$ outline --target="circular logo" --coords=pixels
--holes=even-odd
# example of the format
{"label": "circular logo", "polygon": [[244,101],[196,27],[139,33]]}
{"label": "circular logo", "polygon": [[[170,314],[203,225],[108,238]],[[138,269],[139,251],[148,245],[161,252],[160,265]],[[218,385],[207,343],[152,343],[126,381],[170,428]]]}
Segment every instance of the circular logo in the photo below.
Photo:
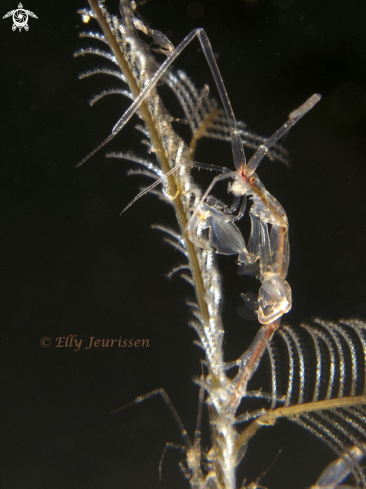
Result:
{"label": "circular logo", "polygon": [[[28,24],[27,26],[28,19],[28,15],[27,11],[21,8],[14,10],[13,17],[13,23],[14,21],[13,30],[17,28],[22,29],[20,28],[25,28],[25,30],[28,30]],[[19,6],[21,5],[20,3]]]}
{"label": "circular logo", "polygon": [[51,341],[49,337],[42,337],[40,341],[41,346],[44,347],[49,347],[51,343]]}

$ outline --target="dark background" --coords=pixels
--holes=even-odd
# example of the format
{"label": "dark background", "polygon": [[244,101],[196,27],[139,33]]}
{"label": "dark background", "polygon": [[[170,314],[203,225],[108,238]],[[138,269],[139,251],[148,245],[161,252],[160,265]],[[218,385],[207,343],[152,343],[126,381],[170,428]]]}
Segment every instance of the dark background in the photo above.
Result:
{"label": "dark background", "polygon": [[[184,456],[177,451],[167,452],[161,485],[158,480],[158,465],[166,441],[182,443],[176,423],[163,401],[157,398],[110,416],[111,411],[156,388],[165,387],[190,434],[194,431],[198,391],[191,378],[200,374],[200,352],[192,343],[196,336],[187,325],[189,314],[183,301],[193,294],[178,278],[170,282],[164,274],[181,259],[149,226],[153,223],[173,224],[173,213],[151,195],[140,201],[121,218],[118,213],[138,191],[140,179],[126,176],[127,162],[105,159],[103,150],[78,170],[74,166],[107,136],[127,104],[118,97],[107,97],[91,109],[86,101],[100,89],[115,85],[113,79],[77,80],[78,72],[104,63],[94,57],[73,59],[73,52],[88,42],[77,39],[83,27],[75,11],[83,5],[82,1],[42,2],[29,0],[22,5],[39,16],[29,20],[29,32],[11,31],[12,19],[0,20],[1,78],[1,328],[2,408],[1,425],[1,475],[3,488],[87,488],[187,487],[177,463]],[[366,88],[366,5],[364,1],[269,0],[214,0],[197,2],[156,0],[139,9],[142,15],[177,44],[193,27],[204,27],[210,37],[237,119],[245,120],[254,131],[269,137],[286,119],[288,114],[316,91],[324,98],[290,133],[284,145],[290,150],[292,169],[267,161],[257,170],[261,181],[286,209],[290,224],[291,264],[288,279],[293,291],[293,308],[286,320],[295,326],[317,314],[330,320],[354,316],[366,318],[365,198]],[[281,455],[260,483],[271,488],[307,487],[315,482],[323,468],[334,456],[319,442],[289,422],[282,422],[260,434],[251,446],[240,475],[251,482],[269,467],[281,447]],[[237,279],[233,257],[219,260],[224,279],[225,352],[229,361],[239,356],[250,343],[258,326],[240,319],[235,310],[241,304],[240,293],[249,290],[244,278]],[[150,349],[85,349],[55,348],[55,337],[75,335],[86,343],[89,338],[149,338]],[[185,69],[199,87],[207,82],[216,93],[197,42],[174,65]],[[229,148],[203,143],[196,160],[233,167]],[[140,136],[129,126],[106,150],[139,149]],[[16,7],[17,1],[2,0],[1,16]],[[41,347],[40,338],[47,336],[53,341],[49,348]],[[117,12],[116,2],[108,3]]]}

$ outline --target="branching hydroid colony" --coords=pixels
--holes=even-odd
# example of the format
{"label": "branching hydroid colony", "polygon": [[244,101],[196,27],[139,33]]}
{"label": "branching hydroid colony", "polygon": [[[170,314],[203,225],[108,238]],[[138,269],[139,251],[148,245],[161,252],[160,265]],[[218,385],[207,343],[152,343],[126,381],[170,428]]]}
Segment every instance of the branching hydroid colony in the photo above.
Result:
{"label": "branching hydroid colony", "polygon": [[[259,164],[266,155],[273,160],[286,161],[286,152],[277,141],[320,100],[320,96],[315,94],[290,114],[288,121],[266,141],[248,132],[243,123],[237,123],[208,39],[203,29],[194,30],[175,48],[162,33],[147,26],[139,16],[134,1],[120,0],[120,18],[110,15],[100,1],[90,0],[91,9],[80,11],[86,23],[92,18],[99,22],[102,32],[87,31],[80,35],[101,42],[101,48],[82,48],[76,55],[94,54],[108,59],[109,65],[86,72],[81,77],[103,74],[118,78],[121,88],[101,92],[93,101],[111,93],[118,93],[132,100],[132,105],[116,124],[110,136],[90,154],[95,153],[117,134],[135,113],[140,119],[137,129],[145,136],[150,159],[142,158],[134,154],[114,153],[107,156],[126,159],[140,165],[139,173],[153,179],[155,184],[148,188],[174,208],[179,227],[179,231],[159,225],[169,242],[185,256],[186,262],[170,272],[179,275],[193,286],[196,300],[188,303],[194,318],[191,322],[204,353],[204,372],[200,379],[200,407],[195,437],[192,443],[165,391],[160,390],[141,397],[138,402],[155,393],[161,393],[175,417],[181,430],[186,452],[182,469],[192,488],[237,488],[235,470],[245,455],[249,441],[260,428],[273,425],[280,418],[286,418],[304,427],[331,447],[339,458],[327,468],[317,483],[317,487],[334,488],[352,476],[359,486],[366,487],[364,464],[366,453],[366,353],[366,324],[355,319],[335,323],[315,319],[315,325],[281,326],[281,318],[291,307],[291,289],[286,279],[289,262],[289,240],[287,215],[279,202],[267,191],[255,172]],[[215,253],[237,256],[238,274],[255,276],[259,282],[259,293],[244,293],[243,314],[258,319],[258,332],[250,347],[235,361],[226,363],[223,350],[224,330],[221,317],[222,292],[221,281],[215,258]],[[187,45],[197,36],[219,92],[223,109],[208,96],[208,89],[198,90],[184,71],[174,71],[171,65]],[[235,171],[193,161],[196,146],[201,138],[223,139],[231,143]],[[169,86],[184,112],[192,134],[188,143],[173,130],[174,119],[165,108],[156,86],[158,82]],[[265,353],[270,359],[271,390],[253,389],[248,385]],[[207,404],[212,446],[207,450],[201,446],[200,426],[203,400]],[[202,190],[190,173],[196,167],[219,172],[207,189]],[[228,192],[234,195],[229,205],[211,195],[218,181],[228,181]],[[251,202],[249,212],[251,228],[247,246],[237,223],[245,216],[248,196]],[[166,60],[159,66],[147,44],[140,38],[138,31],[151,38],[155,48],[166,54]],[[254,398],[262,402],[261,408],[249,411],[246,401]],[[247,163],[243,146],[259,148]],[[310,366],[305,360],[309,354],[314,364]]]}

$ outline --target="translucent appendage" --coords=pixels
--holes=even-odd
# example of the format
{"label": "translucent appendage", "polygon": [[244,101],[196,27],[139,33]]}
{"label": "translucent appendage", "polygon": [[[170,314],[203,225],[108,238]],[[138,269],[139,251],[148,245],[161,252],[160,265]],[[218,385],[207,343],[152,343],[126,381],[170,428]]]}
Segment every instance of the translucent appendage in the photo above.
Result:
{"label": "translucent appendage", "polygon": [[239,262],[240,262],[238,271],[237,272],[239,276],[251,276],[259,278],[260,269],[259,266],[258,261],[253,263],[249,261],[247,261],[251,258],[247,256],[244,256],[244,254],[240,254],[239,257]]}
{"label": "translucent appendage", "polygon": [[289,250],[289,245],[288,228],[281,228],[273,225],[270,234],[270,245],[272,256],[272,261],[273,265],[272,272],[281,275],[284,279],[287,275],[290,259]]}
{"label": "translucent appendage", "polygon": [[255,259],[259,259],[260,255],[261,246],[260,241],[261,237],[260,224],[259,218],[254,214],[250,211],[251,227],[251,232],[248,244],[248,250],[251,256],[255,257]]}
{"label": "translucent appendage", "polygon": [[245,241],[240,231],[233,221],[233,217],[225,214],[217,209],[211,208],[211,212],[208,221],[210,229],[209,238],[210,243],[217,251],[217,253],[228,255],[237,254],[241,253],[243,249],[246,249]]}
{"label": "translucent appendage", "polygon": [[[225,213],[218,209],[210,206],[206,204],[202,204],[200,209],[191,220],[188,229],[191,241],[197,246],[207,249],[214,248],[217,253],[227,255],[235,255],[243,254],[243,256],[249,256],[246,247],[244,239],[239,229],[234,222],[233,216]],[[207,229],[209,229],[208,235],[202,232]]]}
{"label": "translucent appendage", "polygon": [[244,302],[244,305],[238,307],[237,311],[239,316],[244,319],[249,320],[257,320],[257,313],[259,305],[256,294],[253,292],[249,292],[241,295]]}
{"label": "translucent appendage", "polygon": [[[334,489],[342,487],[344,489],[350,487],[345,485],[339,486],[345,479],[351,475],[350,465],[346,460],[342,458],[337,458],[334,462],[330,463],[322,473],[315,485],[310,489]],[[359,448],[355,446],[350,449],[351,453],[354,457],[357,462],[361,461],[364,456],[363,452]]]}
{"label": "translucent appendage", "polygon": [[273,322],[291,309],[292,303],[291,288],[284,278],[276,274],[268,272],[262,277],[262,285],[259,292],[258,301],[260,304],[258,311],[258,321],[263,324],[267,324]]}
{"label": "translucent appendage", "polygon": [[270,193],[265,190],[265,194],[260,198],[255,199],[252,207],[250,212],[257,216],[262,222],[271,224],[275,226],[288,227],[288,222],[286,214],[282,206]]}

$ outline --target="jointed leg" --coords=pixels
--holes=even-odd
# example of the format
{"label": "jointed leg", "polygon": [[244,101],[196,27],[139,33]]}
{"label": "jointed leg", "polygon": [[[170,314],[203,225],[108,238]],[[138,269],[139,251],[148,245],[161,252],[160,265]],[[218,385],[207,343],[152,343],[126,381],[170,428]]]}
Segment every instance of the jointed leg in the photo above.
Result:
{"label": "jointed leg", "polygon": [[186,430],[173,404],[164,389],[157,389],[153,391],[144,395],[138,397],[133,401],[122,407],[112,411],[112,415],[113,414],[121,410],[131,406],[142,402],[148,399],[157,395],[161,395],[163,399],[172,413],[177,423],[187,451],[191,448],[191,443]]}
{"label": "jointed leg", "polygon": [[212,189],[217,182],[225,179],[230,178],[235,176],[235,172],[231,172],[227,171],[221,175],[217,175],[213,180],[202,197],[200,201],[192,215],[189,220],[187,224],[186,229],[190,231],[193,227],[192,224],[196,219],[196,217],[202,205]]}
{"label": "jointed leg", "polygon": [[201,425],[202,412],[204,397],[204,388],[202,384],[199,393],[199,401],[197,421],[193,445],[190,440],[187,432],[173,404],[164,389],[157,389],[144,395],[138,397],[132,402],[124,406],[113,411],[112,414],[137,403],[140,403],[148,399],[157,395],[161,395],[163,399],[172,413],[178,425],[184,444],[167,443],[164,449],[159,465],[159,476],[161,480],[162,463],[167,449],[170,447],[180,449],[186,451],[187,463],[187,468],[181,465],[183,471],[186,477],[192,479],[198,479],[202,477],[201,466],[201,433],[200,429]]}
{"label": "jointed leg", "polygon": [[[189,166],[197,168],[207,169],[213,171],[222,171],[226,173],[230,171],[226,168],[215,165],[193,162],[182,162],[175,166],[160,178],[144,189],[137,195],[131,200],[121,212],[121,215],[132,206],[136,201],[149,192],[168,178],[172,174],[176,172],[177,170],[183,166]],[[174,197],[170,200],[174,200],[175,196]]]}
{"label": "jointed leg", "polygon": [[94,154],[112,139],[124,126],[130,119],[156,85],[160,79],[166,72],[170,66],[189,43],[197,36],[212,73],[224,107],[229,124],[231,133],[233,157],[236,168],[239,169],[246,161],[243,147],[237,127],[236,120],[217,64],[214,55],[211,45],[207,36],[203,29],[195,29],[185,37],[172,53],[165,60],[152,78],[112,129],[112,133],[91,153],[78,164],[77,167],[81,166],[87,159]]}

